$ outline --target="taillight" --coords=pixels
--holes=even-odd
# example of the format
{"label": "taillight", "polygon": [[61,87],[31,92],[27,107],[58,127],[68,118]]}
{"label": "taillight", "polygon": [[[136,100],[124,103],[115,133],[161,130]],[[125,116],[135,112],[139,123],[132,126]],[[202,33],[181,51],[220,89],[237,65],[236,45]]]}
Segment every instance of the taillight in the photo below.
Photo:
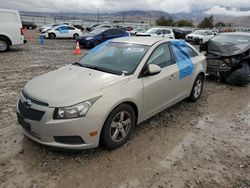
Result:
{"label": "taillight", "polygon": [[20,29],[21,35],[24,35],[23,28]]}

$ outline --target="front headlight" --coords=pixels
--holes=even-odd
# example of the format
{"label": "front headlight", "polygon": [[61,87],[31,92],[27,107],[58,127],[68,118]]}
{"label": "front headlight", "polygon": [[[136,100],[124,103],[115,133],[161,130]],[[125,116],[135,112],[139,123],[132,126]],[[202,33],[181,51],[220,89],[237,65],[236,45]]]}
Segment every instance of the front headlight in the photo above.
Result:
{"label": "front headlight", "polygon": [[91,40],[95,37],[87,37],[86,40]]}
{"label": "front headlight", "polygon": [[86,115],[90,108],[100,97],[96,97],[96,98],[91,99],[77,104],[72,106],[66,107],[64,107],[56,108],[54,114],[54,119],[67,119],[78,118],[82,117]]}

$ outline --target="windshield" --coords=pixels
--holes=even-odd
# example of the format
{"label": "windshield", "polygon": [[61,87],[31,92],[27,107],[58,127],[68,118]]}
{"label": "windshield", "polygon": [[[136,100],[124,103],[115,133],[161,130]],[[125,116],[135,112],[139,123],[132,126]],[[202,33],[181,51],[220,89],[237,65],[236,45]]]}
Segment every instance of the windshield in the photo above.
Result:
{"label": "windshield", "polygon": [[243,44],[250,43],[250,37],[248,36],[231,35],[225,35],[221,34],[223,35],[219,35],[213,38],[212,41],[223,43],[236,44]]}
{"label": "windshield", "polygon": [[152,29],[147,30],[146,33],[153,34],[157,33],[157,32],[159,29],[152,28]]}
{"label": "windshield", "polygon": [[102,29],[104,28],[100,29],[97,29],[90,32],[88,33],[95,35],[99,34],[105,31],[106,30],[108,29]]}
{"label": "windshield", "polygon": [[204,34],[204,31],[198,30],[195,31],[191,34],[202,35]]}
{"label": "windshield", "polygon": [[123,43],[117,43],[109,42],[110,41],[103,43],[100,45],[89,51],[78,63],[80,65],[84,67],[90,68],[101,71],[119,75],[123,74],[128,75],[129,75],[133,74],[135,70],[149,48],[148,46],[138,45]]}

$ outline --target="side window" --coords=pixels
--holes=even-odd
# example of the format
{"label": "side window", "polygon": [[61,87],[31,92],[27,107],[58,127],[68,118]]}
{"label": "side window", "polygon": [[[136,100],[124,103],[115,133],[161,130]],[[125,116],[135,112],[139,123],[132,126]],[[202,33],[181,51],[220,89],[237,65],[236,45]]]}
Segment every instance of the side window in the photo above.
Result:
{"label": "side window", "polygon": [[157,33],[158,35],[163,34],[163,30],[158,30]]}
{"label": "side window", "polygon": [[115,35],[122,35],[124,32],[120,30],[116,29],[118,30],[114,30]]}
{"label": "side window", "polygon": [[156,48],[152,53],[147,63],[148,64],[154,64],[158,65],[162,68],[166,67],[170,65],[171,65],[171,55],[169,47],[170,46],[166,43],[165,43],[161,45]]}
{"label": "side window", "polygon": [[75,28],[71,27],[67,27],[68,30],[75,30]]}
{"label": "side window", "polygon": [[164,34],[171,34],[171,31],[169,30],[163,30],[164,32]]}
{"label": "side window", "polygon": [[213,32],[207,31],[205,33],[206,36],[210,35],[214,35]]}
{"label": "side window", "polygon": [[197,56],[198,56],[197,52],[194,51],[191,47],[187,46],[187,49],[188,53],[191,58]]}
{"label": "side window", "polygon": [[107,36],[113,35],[113,29],[108,29],[110,30],[106,30],[103,34]]}
{"label": "side window", "polygon": [[65,31],[63,30],[68,30],[68,27],[66,26],[62,26],[58,28],[60,32],[62,30]]}

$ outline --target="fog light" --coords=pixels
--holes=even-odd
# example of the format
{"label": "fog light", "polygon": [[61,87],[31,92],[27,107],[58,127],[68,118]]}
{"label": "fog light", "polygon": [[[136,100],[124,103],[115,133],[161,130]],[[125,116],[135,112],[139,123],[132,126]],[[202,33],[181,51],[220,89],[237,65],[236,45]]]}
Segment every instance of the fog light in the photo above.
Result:
{"label": "fog light", "polygon": [[94,136],[96,136],[98,131],[92,131],[94,132],[90,132],[89,135],[93,137]]}

